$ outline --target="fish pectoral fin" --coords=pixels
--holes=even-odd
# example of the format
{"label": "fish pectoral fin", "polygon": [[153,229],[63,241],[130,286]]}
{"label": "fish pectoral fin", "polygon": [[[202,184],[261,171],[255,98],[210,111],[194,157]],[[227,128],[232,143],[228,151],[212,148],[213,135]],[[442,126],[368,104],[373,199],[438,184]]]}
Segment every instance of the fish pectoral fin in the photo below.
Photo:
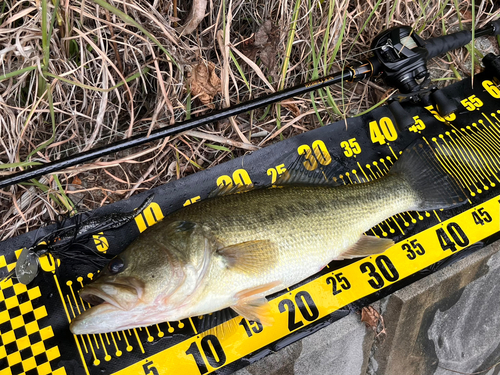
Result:
{"label": "fish pectoral fin", "polygon": [[276,264],[278,255],[278,248],[276,243],[270,240],[255,240],[232,245],[217,250],[217,253],[225,259],[228,268],[239,270],[246,273],[258,273],[267,270],[271,267]]}
{"label": "fish pectoral fin", "polygon": [[240,292],[235,296],[238,300],[236,305],[231,306],[232,309],[247,320],[258,322],[265,326],[270,326],[274,321],[271,314],[271,307],[265,296],[273,289],[282,285],[281,281],[276,281],[258,287],[245,290]]}
{"label": "fish pectoral fin", "polygon": [[339,255],[335,260],[351,259],[353,258],[370,256],[375,255],[382,253],[389,248],[394,245],[394,241],[390,239],[380,238],[366,235],[362,235],[356,244],[354,245],[345,252]]}

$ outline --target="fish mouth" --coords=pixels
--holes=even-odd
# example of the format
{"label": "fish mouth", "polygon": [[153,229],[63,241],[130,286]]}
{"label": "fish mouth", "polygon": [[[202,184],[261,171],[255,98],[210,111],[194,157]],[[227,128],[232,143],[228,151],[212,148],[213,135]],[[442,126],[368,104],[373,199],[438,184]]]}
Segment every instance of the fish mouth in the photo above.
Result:
{"label": "fish mouth", "polygon": [[89,284],[82,289],[79,294],[82,300],[93,306],[105,304],[109,304],[121,310],[131,310],[136,306],[143,294],[143,288],[136,283],[126,282],[103,282],[101,283]]}
{"label": "fish mouth", "polygon": [[83,294],[81,293],[80,295],[84,301],[88,303],[93,306],[95,306],[105,302],[106,301],[102,298],[94,294],[89,293]]}

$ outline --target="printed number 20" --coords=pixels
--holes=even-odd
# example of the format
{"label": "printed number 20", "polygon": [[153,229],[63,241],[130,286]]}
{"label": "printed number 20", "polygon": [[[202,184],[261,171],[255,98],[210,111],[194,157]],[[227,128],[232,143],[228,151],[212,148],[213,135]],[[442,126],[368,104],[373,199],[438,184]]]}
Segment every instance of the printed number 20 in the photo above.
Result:
{"label": "printed number 20", "polygon": [[290,332],[295,330],[303,326],[304,324],[301,320],[295,321],[296,304],[297,305],[304,319],[310,322],[313,321],[319,317],[319,312],[311,296],[308,292],[304,291],[299,291],[295,296],[295,304],[289,299],[285,299],[279,302],[279,309],[280,313],[285,313],[288,309],[288,328]]}

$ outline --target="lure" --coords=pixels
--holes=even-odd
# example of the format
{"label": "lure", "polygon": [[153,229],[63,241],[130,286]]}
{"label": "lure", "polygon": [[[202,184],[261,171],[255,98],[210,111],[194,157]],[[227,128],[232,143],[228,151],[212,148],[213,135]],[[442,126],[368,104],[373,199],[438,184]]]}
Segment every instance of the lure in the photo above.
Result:
{"label": "lure", "polygon": [[[85,214],[78,215],[73,224],[65,226],[63,221],[58,223],[59,228],[41,238],[36,240],[32,246],[24,247],[17,261],[15,269],[8,274],[4,279],[5,280],[15,276],[20,283],[27,285],[37,276],[40,264],[39,260],[40,256],[48,253],[55,257],[75,256],[75,253],[69,254],[68,250],[77,246],[84,247],[90,237],[95,234],[104,231],[118,228],[134,219],[143,212],[146,207],[152,202],[154,196],[152,193],[136,210],[126,213],[114,213],[108,214],[98,217],[92,217],[84,218]],[[96,262],[95,258],[81,258],[91,262]]]}

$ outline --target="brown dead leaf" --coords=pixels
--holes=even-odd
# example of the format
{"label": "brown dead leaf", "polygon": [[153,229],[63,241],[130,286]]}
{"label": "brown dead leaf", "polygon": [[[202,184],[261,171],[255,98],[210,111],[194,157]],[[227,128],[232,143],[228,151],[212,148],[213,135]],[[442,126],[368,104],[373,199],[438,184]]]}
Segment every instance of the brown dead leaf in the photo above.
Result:
{"label": "brown dead leaf", "polygon": [[375,333],[380,322],[382,329],[377,335],[377,337],[382,334],[386,334],[385,326],[383,318],[377,310],[371,306],[363,307],[361,311],[361,321],[364,322],[367,328],[371,328]]}
{"label": "brown dead leaf", "polygon": [[81,180],[78,176],[74,176],[72,183],[74,185],[82,185],[82,181]]}
{"label": "brown dead leaf", "polygon": [[281,104],[291,112],[296,117],[300,116],[301,114],[299,107],[294,103],[292,103],[282,102]]}
{"label": "brown dead leaf", "polygon": [[252,61],[256,61],[257,55],[260,49],[260,48],[255,45],[255,38],[253,37],[247,40],[246,40],[239,45],[239,50]]}
{"label": "brown dead leaf", "polygon": [[367,328],[371,328],[372,330],[376,330],[377,327],[380,319],[380,314],[371,306],[367,306],[369,307],[363,307],[361,313],[361,321],[364,322]]}
{"label": "brown dead leaf", "polygon": [[270,19],[267,19],[261,26],[255,35],[255,45],[261,48],[259,54],[262,61],[265,66],[270,70],[274,69],[276,64],[276,57],[277,49],[279,38],[279,30],[275,27]]}
{"label": "brown dead leaf", "polygon": [[279,40],[279,30],[275,27],[270,19],[267,19],[260,27],[252,39],[245,41],[240,47],[241,52],[245,54],[249,58],[254,61],[260,56],[262,63],[271,71],[276,68],[276,60],[277,48]]}
{"label": "brown dead leaf", "polygon": [[215,71],[215,65],[210,62],[202,62],[194,66],[188,78],[188,83],[193,97],[197,97],[201,103],[212,109],[216,106],[212,103],[214,96],[221,92],[221,81]]}

